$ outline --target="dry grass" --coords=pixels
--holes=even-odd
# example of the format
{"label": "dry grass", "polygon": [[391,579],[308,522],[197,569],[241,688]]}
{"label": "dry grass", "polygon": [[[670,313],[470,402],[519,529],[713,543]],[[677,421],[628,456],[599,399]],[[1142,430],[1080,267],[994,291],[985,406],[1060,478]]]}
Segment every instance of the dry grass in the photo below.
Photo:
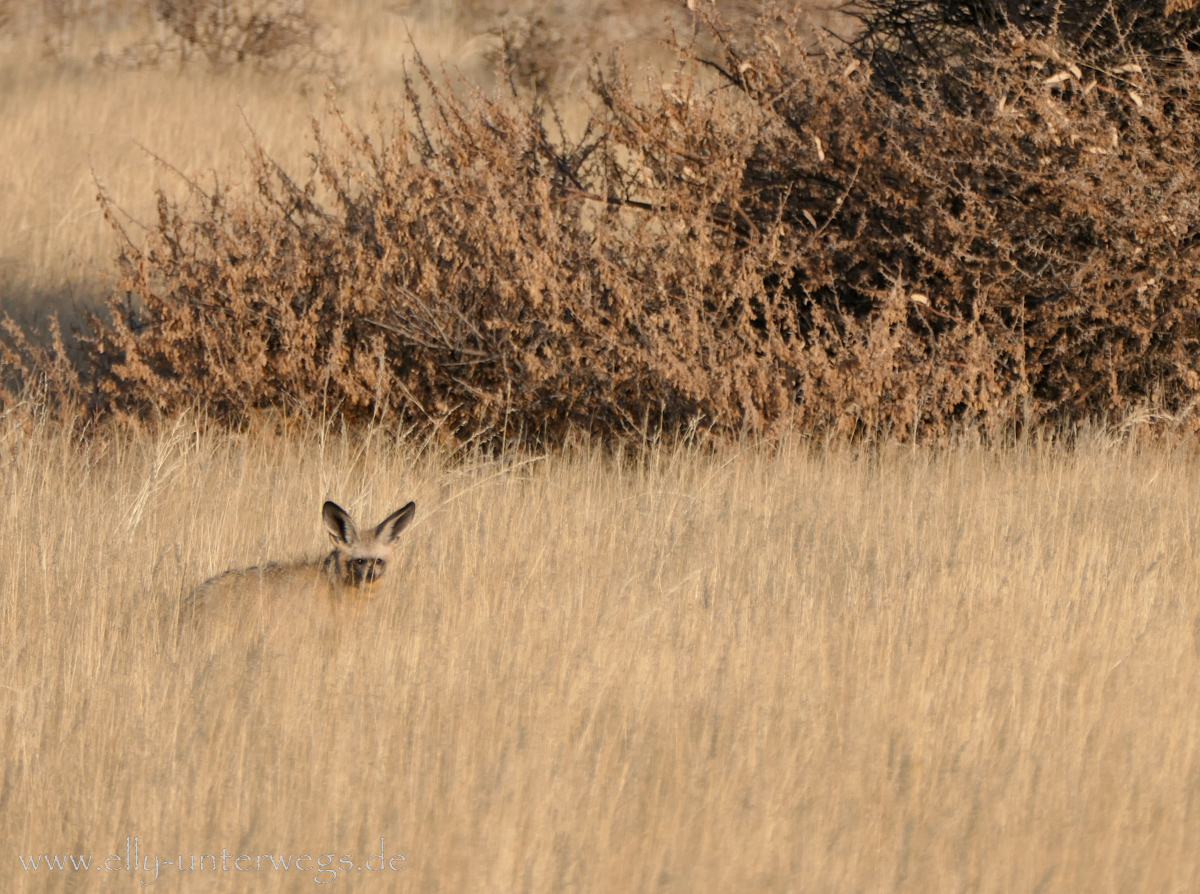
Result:
{"label": "dry grass", "polygon": [[[62,890],[83,881],[67,872],[22,871],[16,853],[118,854],[135,834],[142,854],[373,854],[380,836],[407,860],[403,882],[372,880],[379,890],[444,891],[1193,891],[1200,880],[1198,658],[1200,474],[1189,456],[1086,440],[1074,451],[1030,444],[1004,451],[887,449],[859,457],[843,449],[731,447],[711,455],[651,448],[638,463],[587,452],[500,462],[399,449],[379,433],[352,439],[301,432],[211,436],[185,423],[80,449],[53,426],[0,420],[6,559],[0,569],[0,836],[8,891]],[[319,506],[327,496],[372,519],[411,497],[419,503],[388,596],[333,630],[286,626],[218,648],[176,639],[172,616],[181,593],[222,568],[322,551]],[[236,872],[207,881],[162,867],[170,890],[309,890],[314,872]],[[88,890],[128,890],[132,876],[92,871]]]}
{"label": "dry grass", "polygon": [[[301,167],[307,149],[310,117],[323,106],[323,79],[249,70],[210,71],[194,66],[180,72],[171,66],[139,69],[93,63],[100,51],[117,59],[122,48],[143,39],[147,29],[135,19],[129,23],[82,23],[64,50],[48,56],[42,34],[32,28],[1,38],[7,44],[0,67],[0,108],[7,130],[0,170],[0,294],[7,307],[30,317],[71,307],[73,302],[94,306],[106,293],[117,245],[96,201],[97,178],[136,222],[151,223],[157,188],[180,195],[181,178],[154,159],[155,153],[186,176],[211,185],[213,171],[225,175],[243,165],[253,132],[285,165]],[[411,51],[403,19],[379,4],[338,4],[335,10],[354,9],[356,18],[333,18],[336,46],[349,62],[342,97],[351,115],[367,108],[372,90],[393,88]],[[442,30],[437,40],[417,26],[414,34],[433,58],[476,70],[480,63],[465,46],[470,35]]]}
{"label": "dry grass", "polygon": [[158,154],[189,175],[210,183],[211,171],[227,168],[229,160],[243,158],[250,135],[238,109],[239,102],[259,136],[284,157],[299,165],[303,149],[291,136],[303,131],[311,103],[306,98],[263,76],[237,72],[207,79],[180,77],[160,71],[42,72],[34,62],[24,71],[4,70],[5,89],[0,92],[0,112],[9,127],[0,173],[0,214],[7,225],[0,229],[0,293],[8,309],[29,316],[70,309],[74,301],[90,306],[107,293],[116,243],[96,201],[96,176],[137,222],[150,223],[156,186],[178,194],[179,178],[161,165],[141,146]]}
{"label": "dry grass", "polygon": [[[302,167],[313,115],[323,107],[323,79],[249,70],[208,71],[198,67],[130,69],[117,65],[94,65],[97,52],[117,58],[122,48],[143,39],[147,29],[135,19],[121,24],[82,22],[63,51],[48,56],[44,36],[34,29],[0,37],[5,49],[0,64],[0,111],[8,133],[0,159],[0,297],[8,308],[31,319],[78,304],[95,305],[105,296],[117,244],[96,203],[97,178],[137,222],[152,222],[156,188],[180,195],[181,179],[150,155],[155,153],[185,175],[210,184],[213,171],[227,175],[243,166],[252,137],[247,122],[276,158],[293,168]],[[380,3],[336,4],[326,15],[346,71],[341,97],[351,115],[365,111],[375,90],[393,90],[412,51],[402,18]],[[410,18],[414,38],[430,58],[478,76],[487,72],[480,45],[465,28],[431,30]]]}
{"label": "dry grass", "polygon": [[[304,153],[310,148],[310,117],[321,112],[326,85],[323,75],[237,70],[211,71],[197,64],[180,71],[171,64],[137,70],[121,62],[123,51],[166,33],[135,0],[63,0],[20,8],[9,28],[0,27],[0,112],[7,134],[0,155],[0,295],[7,310],[32,321],[79,304],[93,307],[105,296],[117,244],[96,203],[96,177],[137,222],[152,223],[156,188],[180,195],[180,178],[157,163],[148,149],[190,177],[210,185],[213,171],[227,180],[242,169],[252,127],[273,157],[292,170],[303,168]],[[321,44],[337,61],[339,103],[351,118],[365,117],[372,103],[398,94],[415,45],[432,65],[488,84],[501,42],[494,29],[524,23],[522,4],[504,4],[510,15],[502,20],[487,2],[400,4],[378,0],[342,4],[328,0],[309,4],[322,24]],[[624,46],[634,62],[664,62],[671,54],[659,44],[664,18],[681,21],[680,10],[669,4],[605,4],[602,9],[576,1],[560,5],[533,36],[551,40],[546,50],[558,90],[571,97],[582,88],[591,55]]]}
{"label": "dry grass", "polygon": [[[349,437],[299,428],[227,433],[182,421],[83,444],[18,406],[0,418],[0,538],[0,833],[5,890],[124,890],[153,876],[95,869],[136,835],[142,855],[332,854],[358,866],[383,837],[407,869],[370,887],[419,891],[1194,891],[1200,881],[1199,608],[1197,597],[1200,476],[1192,455],[1084,438],[1073,451],[1055,446],[827,449],[783,438],[778,447],[648,448],[635,460],[582,449],[501,460],[408,447],[376,428]],[[90,165],[131,215],[150,224],[154,185],[178,186],[135,140],[194,177],[225,170],[250,141],[239,103],[268,153],[291,168],[300,164],[320,85],[263,72],[141,71],[94,66],[85,30],[56,41],[52,59],[17,29],[0,64],[0,105],[9,133],[0,165],[0,295],[8,306],[93,298],[115,249],[94,205]],[[268,629],[211,638],[177,625],[178,602],[196,583],[226,568],[323,552],[319,507],[328,496],[372,520],[412,498],[420,508],[380,600],[339,619],[296,617]],[[323,6],[348,60],[339,103],[352,119],[400,78],[405,21],[378,3]],[[427,55],[465,66],[497,48],[485,29],[461,28],[473,6],[463,1],[407,21],[446,48]],[[157,884],[209,891],[309,889],[318,870],[240,872],[190,874],[166,865]],[[23,869],[16,855],[93,855],[91,874]]]}

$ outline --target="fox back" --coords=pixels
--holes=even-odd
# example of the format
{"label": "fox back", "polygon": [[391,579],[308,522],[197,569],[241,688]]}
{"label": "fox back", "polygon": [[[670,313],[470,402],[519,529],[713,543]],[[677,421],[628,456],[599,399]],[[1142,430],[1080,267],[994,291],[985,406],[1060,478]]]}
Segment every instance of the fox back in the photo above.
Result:
{"label": "fox back", "polygon": [[332,550],[322,559],[289,563],[275,563],[224,572],[200,584],[182,606],[181,621],[212,613],[219,608],[243,615],[244,622],[275,620],[279,614],[311,609],[320,605],[361,604],[369,601],[387,572],[395,540],[415,517],[415,503],[410,502],[370,530],[360,533],[350,516],[334,502],[328,501],[323,505],[322,516],[333,545]]}

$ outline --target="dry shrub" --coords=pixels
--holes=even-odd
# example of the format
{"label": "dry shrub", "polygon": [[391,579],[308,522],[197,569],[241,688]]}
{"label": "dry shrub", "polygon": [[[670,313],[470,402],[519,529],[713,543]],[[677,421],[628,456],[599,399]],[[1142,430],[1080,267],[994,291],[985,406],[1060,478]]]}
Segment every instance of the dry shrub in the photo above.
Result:
{"label": "dry shrub", "polygon": [[863,29],[855,41],[870,54],[873,63],[899,75],[933,64],[941,64],[955,55],[975,56],[988,36],[1011,29],[1024,36],[1050,37],[1103,64],[1121,64],[1113,61],[1132,52],[1173,55],[1182,46],[1194,51],[1200,41],[1200,9],[1197,0],[852,0],[843,10],[860,21]]}
{"label": "dry shrub", "polygon": [[0,0],[0,31],[40,31],[46,54],[60,62],[79,61],[82,49],[92,45],[92,63],[130,67],[153,67],[172,62],[183,67],[198,60],[212,69],[221,70],[237,65],[251,65],[263,69],[337,76],[339,60],[328,31],[307,0],[47,0],[23,6],[9,0]]}
{"label": "dry shrub", "polygon": [[[159,224],[144,247],[125,246],[123,287],[136,301],[113,309],[113,325],[96,323],[91,345],[104,400],[122,408],[171,410],[196,398],[235,419],[263,406],[290,406],[362,420],[395,412],[407,423],[433,423],[465,436],[559,436],[577,425],[603,433],[634,430],[646,422],[751,413],[778,384],[754,352],[761,339],[745,309],[756,299],[767,271],[754,252],[726,250],[727,230],[712,223],[718,197],[681,195],[669,213],[626,213],[610,174],[619,148],[608,134],[587,134],[578,142],[551,139],[541,119],[508,99],[475,98],[470,110],[433,84],[435,113],[396,121],[379,144],[347,128],[348,149],[340,152],[319,132],[314,179],[298,184],[260,156],[253,195],[221,191],[206,196],[202,211],[161,202]],[[727,198],[739,188],[736,170],[721,176]],[[332,209],[314,197],[333,195]]]}
{"label": "dry shrub", "polygon": [[808,67],[774,51],[778,40],[727,61],[728,79],[772,115],[745,173],[745,206],[757,221],[784,220],[798,242],[789,286],[812,361],[801,399],[832,408],[842,425],[939,434],[964,424],[993,432],[1031,422],[1111,421],[1146,403],[1171,414],[1190,412],[1200,379],[1195,352],[1197,276],[1193,261],[1197,184],[1193,163],[1198,75],[1195,56],[1181,50],[1171,67],[1154,68],[1142,57],[1103,70],[1067,43],[1030,39],[1012,28],[978,43],[966,58],[915,69],[906,83],[874,81],[855,60],[830,54]]}
{"label": "dry shrub", "polygon": [[116,6],[119,14],[121,4],[111,3],[107,0],[43,0],[36,7],[32,4],[22,11],[13,3],[3,4],[3,22],[5,26],[15,25],[18,20],[17,11],[24,13],[21,18],[37,20],[41,30],[43,49],[47,56],[54,58],[62,58],[74,44],[78,32],[83,28],[107,17],[114,11],[109,7]]}
{"label": "dry shrub", "polygon": [[264,63],[290,59],[293,64],[319,55],[318,23],[305,0],[155,0],[155,13],[179,39],[182,58],[198,52],[214,68],[247,62]]}
{"label": "dry shrub", "polygon": [[[234,422],[265,406],[437,427],[460,436],[557,439],[575,428],[606,436],[654,427],[771,434],[789,425],[920,438],[971,428],[995,436],[1028,424],[1113,420],[1144,404],[1182,422],[1198,394],[1196,234],[1197,61],[1183,48],[1160,68],[1136,58],[1104,69],[1067,44],[1004,29],[966,57],[926,68],[904,83],[876,81],[860,55],[835,47],[813,56],[795,24],[775,18],[744,48],[724,39],[724,58],[703,65],[680,46],[681,68],[642,100],[619,67],[594,77],[595,112],[578,141],[553,132],[553,116],[507,96],[458,98],[429,78],[433,101],[422,110],[412,84],[405,109],[374,138],[348,127],[334,138],[317,131],[312,175],[294,179],[260,155],[250,188],[197,192],[189,203],[160,202],[159,220],[144,243],[125,241],[120,298],[83,338],[91,400],[100,410],[139,414],[197,403]],[[37,368],[29,351],[10,361]]]}
{"label": "dry shrub", "polygon": [[516,82],[541,90],[547,89],[564,62],[571,58],[578,59],[594,35],[587,33],[587,29],[574,28],[572,33],[561,27],[540,12],[531,12],[524,15],[506,16],[492,33],[499,38],[499,45],[490,56],[509,70]]}

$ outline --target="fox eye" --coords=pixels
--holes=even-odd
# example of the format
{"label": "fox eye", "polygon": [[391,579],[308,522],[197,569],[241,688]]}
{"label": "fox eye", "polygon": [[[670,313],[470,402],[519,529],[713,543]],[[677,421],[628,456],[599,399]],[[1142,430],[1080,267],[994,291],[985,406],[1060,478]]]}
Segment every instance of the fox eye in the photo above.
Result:
{"label": "fox eye", "polygon": [[375,564],[377,568],[382,569],[385,564],[385,560],[381,559],[376,559]]}

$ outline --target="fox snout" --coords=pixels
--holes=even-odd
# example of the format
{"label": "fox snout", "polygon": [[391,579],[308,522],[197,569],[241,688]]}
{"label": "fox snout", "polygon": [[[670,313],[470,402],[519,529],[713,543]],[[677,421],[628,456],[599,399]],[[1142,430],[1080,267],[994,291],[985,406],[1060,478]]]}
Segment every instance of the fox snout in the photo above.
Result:
{"label": "fox snout", "polygon": [[346,586],[364,587],[378,583],[385,573],[393,544],[398,536],[411,522],[415,515],[415,503],[411,502],[389,516],[372,530],[360,533],[348,514],[334,502],[328,500],[324,505],[322,515],[334,547],[324,563],[332,578]]}
{"label": "fox snout", "polygon": [[356,558],[346,564],[352,584],[359,585],[375,583],[383,576],[386,565],[386,560],[381,558]]}

